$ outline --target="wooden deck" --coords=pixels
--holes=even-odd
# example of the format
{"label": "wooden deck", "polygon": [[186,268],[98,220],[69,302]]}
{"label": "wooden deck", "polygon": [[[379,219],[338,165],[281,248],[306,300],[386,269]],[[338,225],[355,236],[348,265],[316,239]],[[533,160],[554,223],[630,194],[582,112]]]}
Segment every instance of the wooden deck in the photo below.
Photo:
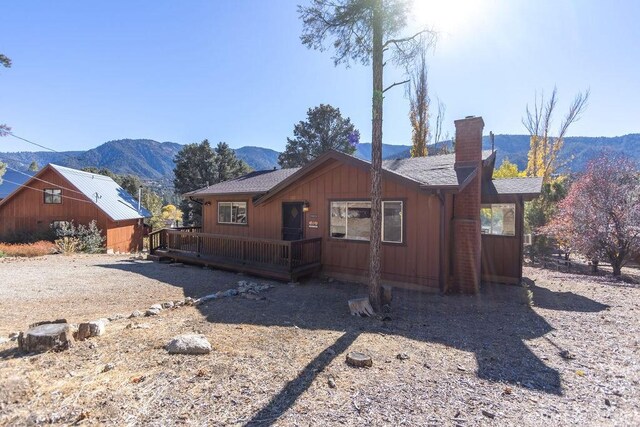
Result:
{"label": "wooden deck", "polygon": [[300,277],[307,275],[319,270],[321,266],[321,238],[286,241],[266,239],[259,239],[202,233],[196,228],[166,229],[157,231],[150,234],[150,252],[154,255],[173,259],[177,261],[202,265],[282,280],[296,280]]}

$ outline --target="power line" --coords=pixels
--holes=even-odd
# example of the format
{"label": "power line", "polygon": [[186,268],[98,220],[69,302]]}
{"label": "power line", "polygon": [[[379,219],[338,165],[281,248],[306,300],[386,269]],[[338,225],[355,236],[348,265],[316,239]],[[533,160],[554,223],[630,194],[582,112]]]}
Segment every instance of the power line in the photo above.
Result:
{"label": "power line", "polygon": [[[23,187],[43,193],[47,192],[46,191],[23,184],[16,183],[6,179],[3,179],[4,182],[9,182],[7,183],[13,184],[21,188]],[[60,197],[85,203],[90,203],[95,204],[94,202],[80,199],[67,196],[60,194]]]}
{"label": "power line", "polygon": [[28,177],[42,182],[46,184],[51,185],[57,188],[59,188],[76,193],[84,195],[84,193],[80,191],[64,187],[58,184],[55,184],[37,177],[35,176],[30,175],[26,173],[10,167],[6,165],[6,168],[15,172],[19,173]]}

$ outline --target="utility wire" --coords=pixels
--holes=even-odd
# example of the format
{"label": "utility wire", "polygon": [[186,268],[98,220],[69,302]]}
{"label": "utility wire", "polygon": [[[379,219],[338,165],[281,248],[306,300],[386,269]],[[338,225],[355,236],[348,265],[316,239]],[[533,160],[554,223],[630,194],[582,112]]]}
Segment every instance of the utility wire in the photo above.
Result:
{"label": "utility wire", "polygon": [[[37,191],[45,194],[45,190],[43,190],[23,184],[16,183],[5,179],[2,180],[5,182],[7,182],[15,185],[22,188],[22,187]],[[84,200],[68,196],[61,194],[60,197],[85,203],[89,203],[96,204],[92,201]]]}
{"label": "utility wire", "polygon": [[72,192],[84,195],[84,193],[80,191],[61,186],[62,185],[52,183],[50,182],[28,174],[8,166],[6,166],[6,168],[15,172],[19,173],[28,177],[42,182],[46,184],[54,186],[55,188],[59,188]]}

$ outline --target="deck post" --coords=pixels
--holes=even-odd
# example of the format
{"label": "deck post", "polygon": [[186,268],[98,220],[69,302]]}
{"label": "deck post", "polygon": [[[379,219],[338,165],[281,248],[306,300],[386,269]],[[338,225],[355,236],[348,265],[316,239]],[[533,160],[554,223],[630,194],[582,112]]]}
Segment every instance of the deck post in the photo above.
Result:
{"label": "deck post", "polygon": [[292,242],[290,241],[288,241],[288,269],[290,273],[291,273],[293,269],[292,256]]}

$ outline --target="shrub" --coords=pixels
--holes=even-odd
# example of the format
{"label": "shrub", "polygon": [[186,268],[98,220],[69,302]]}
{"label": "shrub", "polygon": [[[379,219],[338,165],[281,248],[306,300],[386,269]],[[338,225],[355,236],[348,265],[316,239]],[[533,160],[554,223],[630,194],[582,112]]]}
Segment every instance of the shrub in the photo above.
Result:
{"label": "shrub", "polygon": [[39,241],[34,243],[18,244],[12,244],[0,243],[0,257],[6,256],[23,257],[33,257],[46,255],[55,253],[56,247],[52,242],[46,241]]}
{"label": "shrub", "polygon": [[54,229],[49,228],[45,230],[33,231],[13,231],[4,235],[0,236],[0,241],[11,244],[16,243],[33,243],[42,241],[46,241],[53,242],[56,238],[56,234]]}
{"label": "shrub", "polygon": [[60,252],[67,254],[79,252],[92,253],[98,253],[102,252],[105,239],[98,228],[95,219],[86,226],[81,224],[76,227],[72,222],[66,222],[61,224],[56,230],[58,238],[55,242]]}

